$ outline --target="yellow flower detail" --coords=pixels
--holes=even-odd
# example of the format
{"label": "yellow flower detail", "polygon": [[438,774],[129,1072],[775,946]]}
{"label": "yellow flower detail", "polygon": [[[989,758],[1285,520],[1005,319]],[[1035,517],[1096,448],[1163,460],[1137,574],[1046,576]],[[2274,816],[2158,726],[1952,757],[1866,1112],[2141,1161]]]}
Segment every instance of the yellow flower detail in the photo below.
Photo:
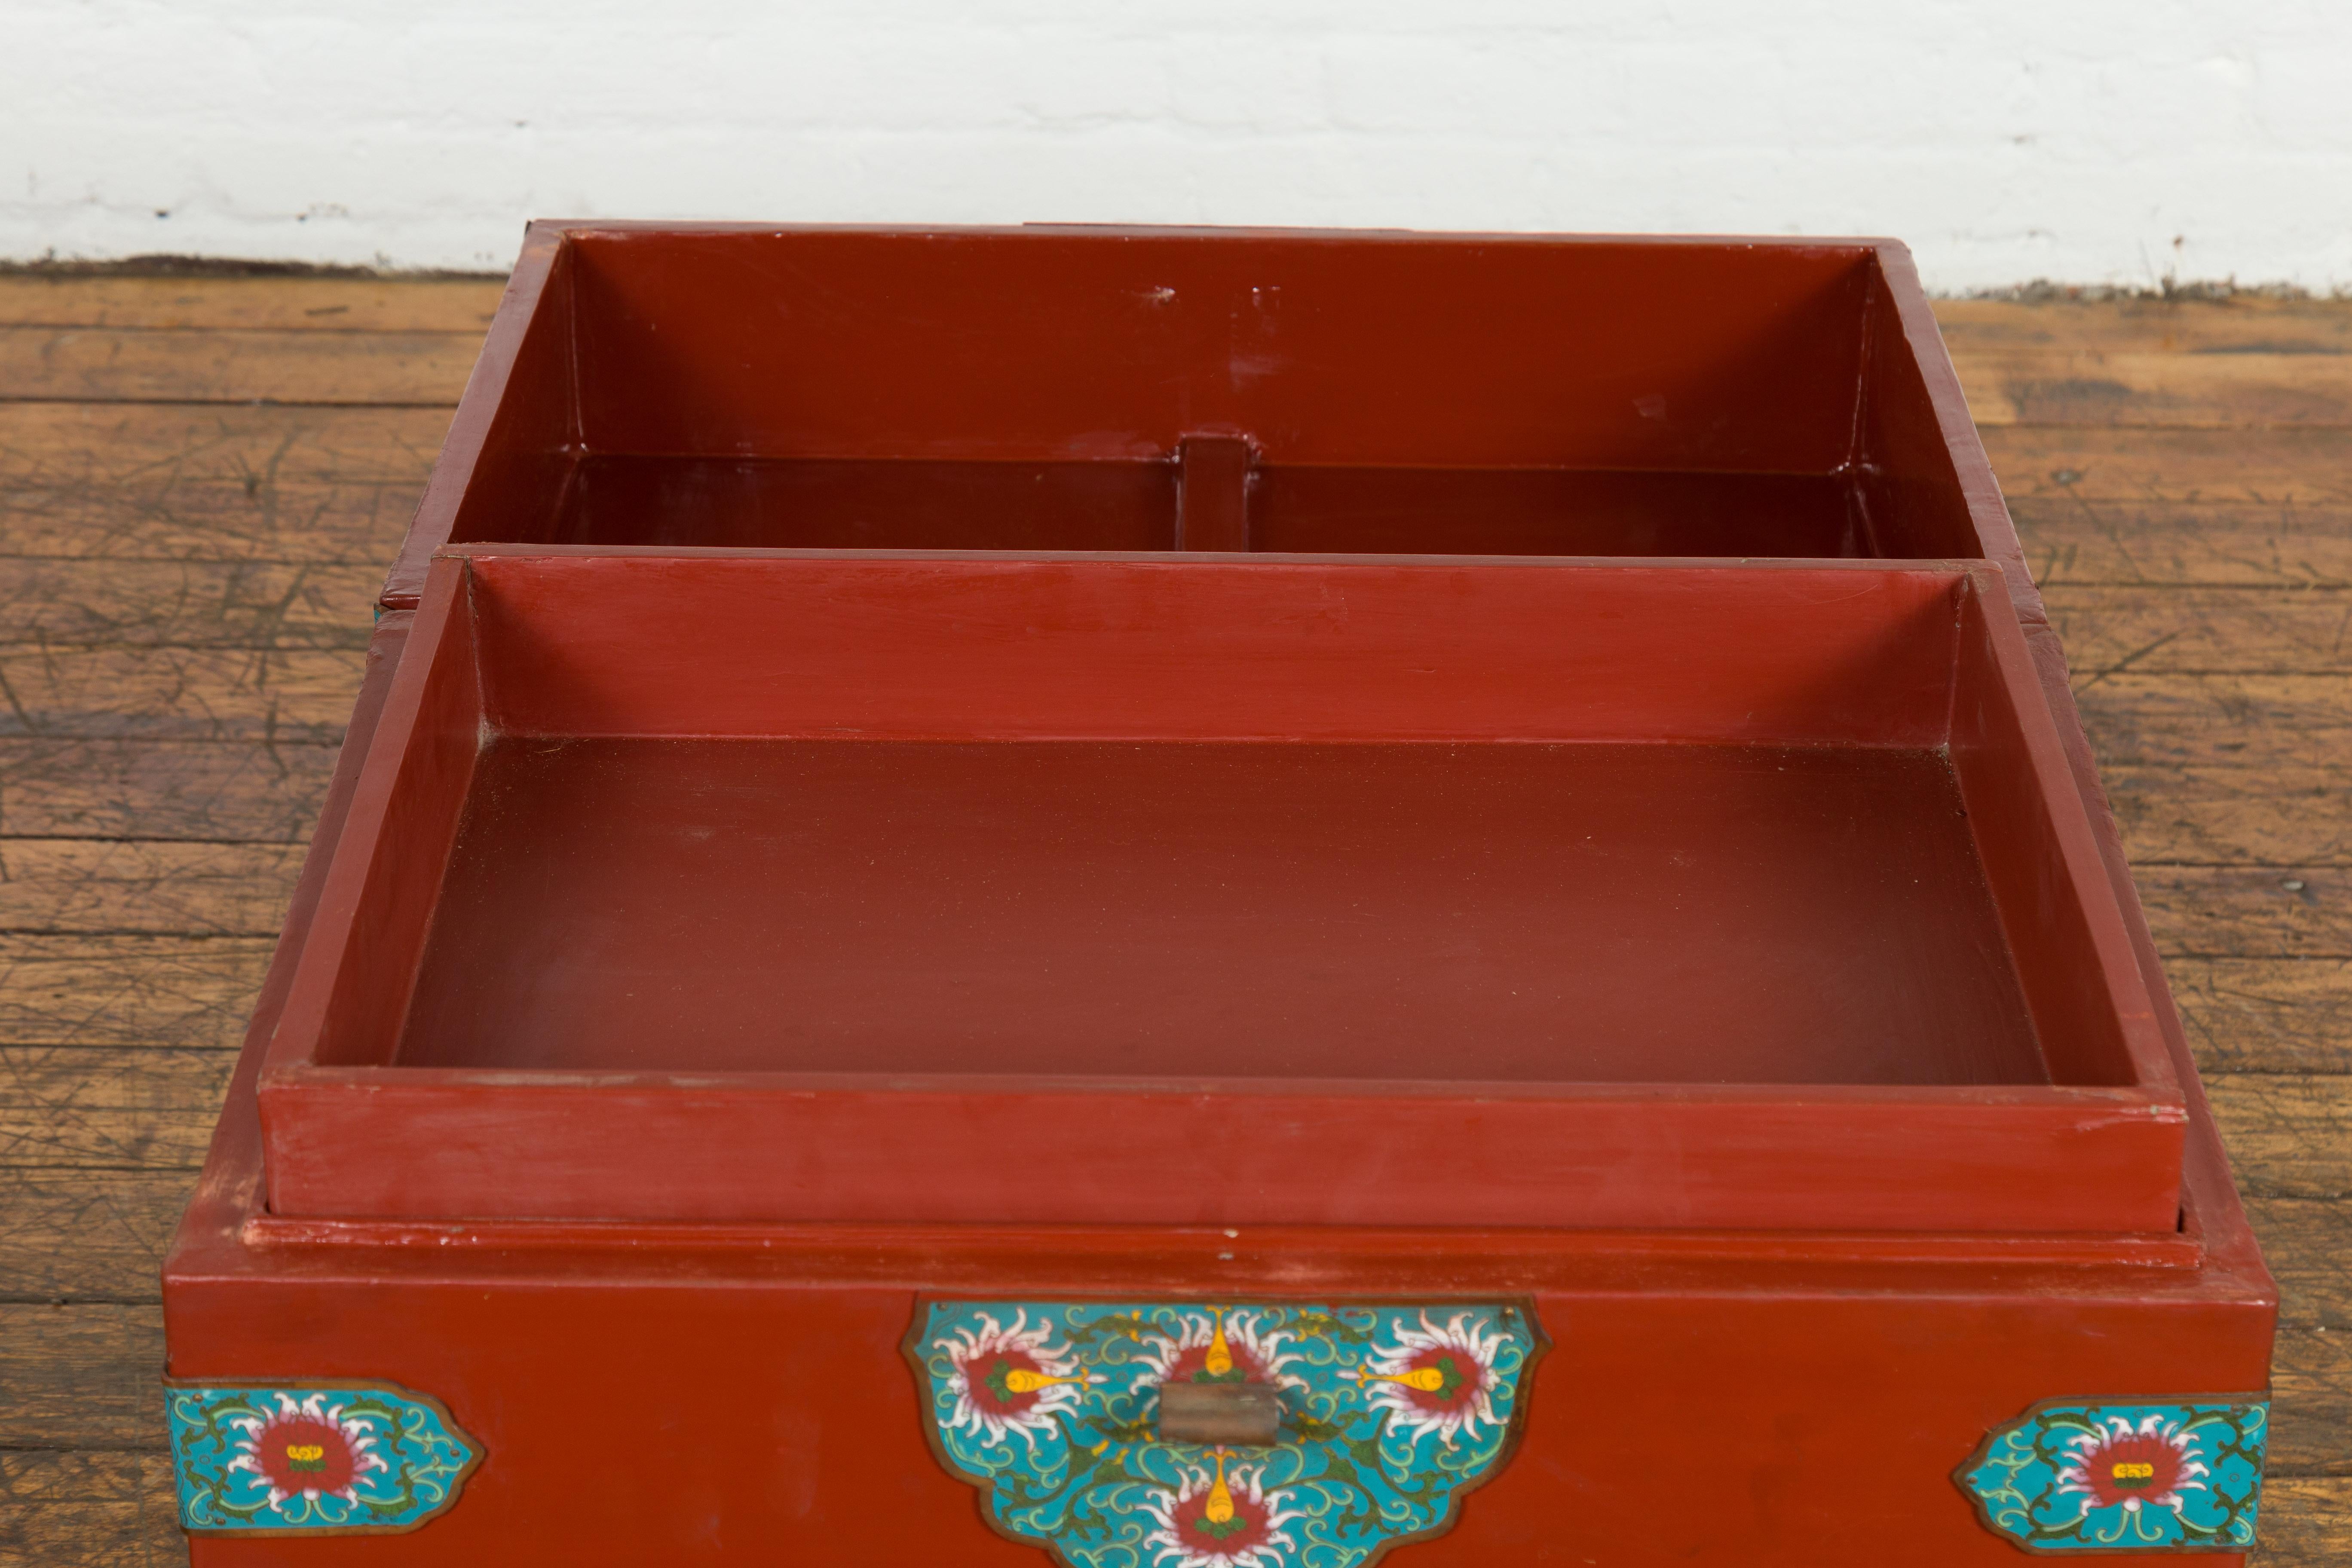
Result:
{"label": "yellow flower detail", "polygon": [[1234,1364],[1224,1326],[1224,1309],[1214,1309],[1215,1321],[1213,1335],[1205,1355],[1204,1369],[1210,1375],[1222,1377],[1231,1373]]}
{"label": "yellow flower detail", "polygon": [[1013,1368],[1005,1370],[1004,1385],[1014,1394],[1028,1394],[1056,1385],[1083,1384],[1086,1380],[1084,1374],[1049,1375],[1029,1369]]}
{"label": "yellow flower detail", "polygon": [[1434,1366],[1426,1366],[1398,1373],[1382,1373],[1360,1367],[1354,1375],[1360,1386],[1371,1382],[1391,1383],[1423,1392],[1435,1394],[1443,1389],[1444,1379],[1442,1370]]}
{"label": "yellow flower detail", "polygon": [[[1233,1519],[1235,1510],[1225,1475],[1226,1450],[1221,1447],[1214,1451],[1215,1479],[1204,1507],[1204,1517],[1212,1524],[1224,1524]],[[1222,1343],[1222,1326],[1219,1338]]]}

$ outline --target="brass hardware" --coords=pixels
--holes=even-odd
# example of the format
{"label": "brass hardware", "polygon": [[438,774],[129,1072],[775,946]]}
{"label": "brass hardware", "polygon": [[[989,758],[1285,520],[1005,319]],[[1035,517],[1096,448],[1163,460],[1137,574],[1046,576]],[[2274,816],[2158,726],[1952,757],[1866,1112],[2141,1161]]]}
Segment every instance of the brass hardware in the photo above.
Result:
{"label": "brass hardware", "polygon": [[1270,1384],[1171,1382],[1161,1385],[1159,1394],[1158,1436],[1164,1442],[1219,1446],[1265,1447],[1279,1443],[1282,1409],[1277,1389]]}

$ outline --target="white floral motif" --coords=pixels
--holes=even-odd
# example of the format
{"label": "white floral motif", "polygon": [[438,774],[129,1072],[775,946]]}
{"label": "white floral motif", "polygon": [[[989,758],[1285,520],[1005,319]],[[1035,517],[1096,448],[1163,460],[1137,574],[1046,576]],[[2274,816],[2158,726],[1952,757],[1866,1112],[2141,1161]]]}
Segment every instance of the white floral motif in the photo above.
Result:
{"label": "white floral motif", "polygon": [[[1479,1426],[1499,1424],[1491,1395],[1499,1384],[1496,1363],[1505,1337],[1499,1326],[1473,1329],[1469,1314],[1456,1314],[1442,1329],[1433,1325],[1424,1309],[1418,1331],[1401,1320],[1394,1324],[1395,1343],[1372,1346],[1373,1361],[1362,1381],[1369,1405],[1390,1413],[1391,1427],[1412,1437],[1434,1431],[1449,1445],[1465,1434],[1475,1436]],[[1449,1357],[1457,1372],[1472,1373],[1469,1383],[1444,1398],[1399,1381]]]}
{"label": "white floral motif", "polygon": [[[1303,1359],[1301,1353],[1281,1348],[1295,1337],[1286,1330],[1263,1331],[1261,1316],[1251,1312],[1234,1312],[1224,1316],[1223,1324],[1229,1347],[1255,1364],[1265,1380],[1278,1386],[1305,1390],[1305,1379],[1286,1370]],[[1214,1338],[1218,1322],[1209,1314],[1187,1313],[1179,1318],[1182,1326],[1174,1336],[1154,1335],[1142,1341],[1142,1363],[1151,1370],[1147,1383],[1154,1386],[1171,1378],[1188,1351],[1207,1349]]]}
{"label": "white floral motif", "polygon": [[[376,1449],[372,1416],[346,1417],[343,1404],[327,1405],[324,1394],[314,1394],[298,1404],[289,1394],[278,1392],[277,1412],[225,1416],[224,1424],[244,1434],[234,1446],[236,1451],[224,1469],[251,1473],[268,1487],[268,1505],[278,1510],[297,1496],[314,1503],[323,1495],[355,1504],[357,1482],[366,1475],[389,1472],[389,1466]],[[339,1436],[348,1453],[349,1468],[341,1485],[305,1486],[296,1481],[286,1467],[265,1458],[266,1447],[303,1427],[323,1428],[329,1436]],[[331,1469],[319,1472],[322,1480],[333,1473]]]}
{"label": "white floral motif", "polygon": [[1283,1568],[1296,1542],[1284,1527],[1304,1516],[1301,1510],[1290,1506],[1278,1490],[1270,1497],[1263,1487],[1263,1467],[1238,1467],[1225,1479],[1237,1511],[1251,1522],[1234,1537],[1233,1546],[1187,1539],[1182,1522],[1192,1515],[1192,1505],[1209,1492],[1215,1482],[1206,1469],[1190,1470],[1177,1491],[1155,1489],[1147,1494],[1142,1505],[1159,1527],[1146,1536],[1144,1544],[1154,1549],[1153,1568]]}
{"label": "white floral motif", "polygon": [[[1053,1325],[1043,1318],[1034,1326],[1027,1324],[1025,1310],[1021,1310],[1008,1328],[991,1316],[982,1315],[977,1328],[958,1328],[934,1344],[947,1355],[952,1368],[946,1385],[957,1400],[950,1424],[1001,1444],[1016,1433],[1034,1449],[1037,1436],[1052,1433],[1055,1413],[1076,1414],[1087,1384],[1104,1382],[1102,1376],[1083,1373],[1071,1347],[1052,1345]],[[1027,1361],[1049,1383],[1003,1398],[990,1389],[986,1379],[998,1360],[1008,1357]]]}
{"label": "white floral motif", "polygon": [[[2184,1492],[2205,1490],[2209,1468],[2194,1457],[2194,1436],[2179,1423],[2165,1423],[2160,1415],[2148,1415],[2137,1428],[2121,1417],[2112,1417],[2096,1432],[2077,1436],[2067,1442],[2070,1462],[2057,1470],[2056,1494],[2084,1497],[2085,1512],[2099,1507],[2118,1507],[2134,1515],[2144,1507],[2169,1509],[2178,1516],[2185,1506]],[[2130,1489],[2118,1478],[2127,1468],[2137,1469]]]}

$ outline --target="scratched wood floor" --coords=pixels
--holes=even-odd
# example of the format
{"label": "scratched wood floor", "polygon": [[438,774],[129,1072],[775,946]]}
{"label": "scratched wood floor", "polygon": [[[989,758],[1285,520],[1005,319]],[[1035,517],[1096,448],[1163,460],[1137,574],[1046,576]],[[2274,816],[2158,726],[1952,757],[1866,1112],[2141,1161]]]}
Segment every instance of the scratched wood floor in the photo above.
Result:
{"label": "scratched wood floor", "polygon": [[[499,292],[494,282],[0,276],[0,1563],[179,1563],[158,1398],[160,1254],[200,1158],[357,682],[374,589],[418,494]],[[2285,1296],[2263,1561],[2273,1565],[2352,1562],[2352,303],[1953,303],[1940,311],[1988,443],[2073,658],[2087,721],[2242,1180]]]}

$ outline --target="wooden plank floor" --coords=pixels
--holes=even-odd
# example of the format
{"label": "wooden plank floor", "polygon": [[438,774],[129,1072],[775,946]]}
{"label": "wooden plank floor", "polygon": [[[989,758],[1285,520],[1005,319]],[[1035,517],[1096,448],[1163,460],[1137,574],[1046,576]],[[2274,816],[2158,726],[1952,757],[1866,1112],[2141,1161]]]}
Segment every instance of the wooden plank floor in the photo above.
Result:
{"label": "wooden plank floor", "polygon": [[[0,1563],[183,1563],[163,1448],[157,1264],[205,1142],[356,685],[373,592],[413,507],[499,290],[489,282],[0,277]],[[1949,304],[1939,314],[2075,668],[2085,715],[2242,1183],[2286,1297],[2275,1374],[2280,1402],[2262,1561],[2275,1565],[2352,1562],[2352,304],[2250,302]]]}

